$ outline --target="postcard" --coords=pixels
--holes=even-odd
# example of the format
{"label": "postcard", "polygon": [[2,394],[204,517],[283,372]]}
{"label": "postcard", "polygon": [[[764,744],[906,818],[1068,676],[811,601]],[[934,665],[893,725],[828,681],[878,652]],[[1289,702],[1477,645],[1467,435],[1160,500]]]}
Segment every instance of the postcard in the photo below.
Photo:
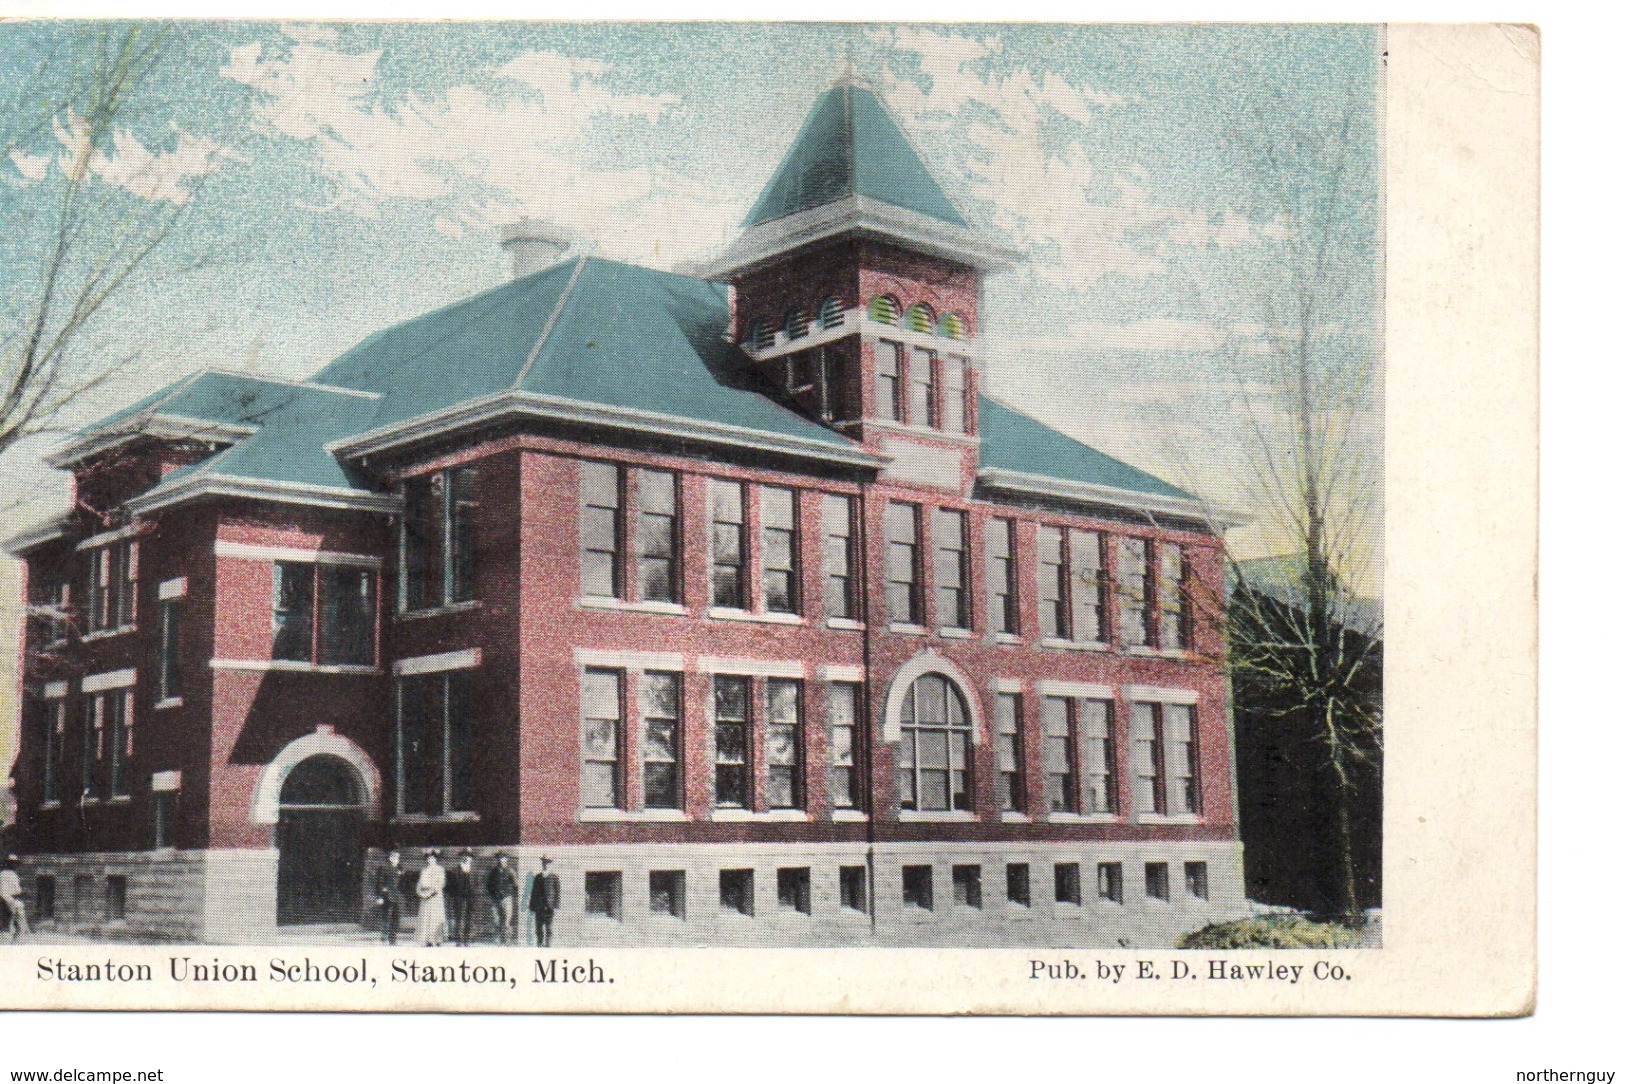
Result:
{"label": "postcard", "polygon": [[0,24],[7,310],[0,420],[7,560],[0,607],[18,650],[0,677],[0,752],[10,783],[0,836],[0,1007],[534,1012],[1521,1015],[1534,1003],[1534,554],[1537,32],[1514,26],[40,21]]}

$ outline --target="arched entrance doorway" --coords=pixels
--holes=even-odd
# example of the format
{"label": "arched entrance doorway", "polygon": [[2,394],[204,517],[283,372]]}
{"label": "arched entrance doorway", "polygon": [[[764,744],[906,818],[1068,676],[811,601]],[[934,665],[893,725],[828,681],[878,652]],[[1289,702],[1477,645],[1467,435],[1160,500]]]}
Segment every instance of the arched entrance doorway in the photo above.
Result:
{"label": "arched entrance doorway", "polygon": [[278,870],[277,919],[279,925],[344,922],[357,922],[361,919],[364,854],[359,831],[366,812],[365,784],[351,764],[337,755],[319,754],[305,758],[289,771],[281,787],[277,822]]}

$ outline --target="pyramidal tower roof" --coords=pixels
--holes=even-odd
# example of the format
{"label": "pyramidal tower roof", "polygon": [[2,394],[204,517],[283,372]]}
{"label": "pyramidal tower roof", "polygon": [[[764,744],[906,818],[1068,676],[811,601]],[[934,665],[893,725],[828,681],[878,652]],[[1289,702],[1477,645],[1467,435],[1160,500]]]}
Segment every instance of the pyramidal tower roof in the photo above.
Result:
{"label": "pyramidal tower roof", "polygon": [[912,211],[958,227],[969,225],[941,188],[878,96],[872,91],[845,78],[819,99],[780,165],[742,224],[747,228],[856,196]]}

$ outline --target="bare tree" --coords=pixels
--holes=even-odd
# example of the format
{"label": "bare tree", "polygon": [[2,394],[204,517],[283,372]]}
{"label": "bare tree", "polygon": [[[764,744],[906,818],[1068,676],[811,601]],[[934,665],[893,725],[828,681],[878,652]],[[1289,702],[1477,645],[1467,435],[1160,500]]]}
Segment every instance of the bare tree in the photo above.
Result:
{"label": "bare tree", "polygon": [[[168,240],[186,204],[140,192],[140,176],[113,185],[98,174],[115,152],[115,141],[140,107],[140,98],[170,38],[170,27],[129,26],[84,28],[40,55],[0,122],[0,152],[15,162],[37,163],[38,174],[27,197],[8,200],[3,219],[8,236],[29,242],[35,258],[15,268],[0,343],[0,454],[25,437],[55,430],[68,408],[105,381],[116,369],[116,362],[86,358],[77,350],[93,320]],[[35,154],[43,140],[49,142],[49,155]]]}

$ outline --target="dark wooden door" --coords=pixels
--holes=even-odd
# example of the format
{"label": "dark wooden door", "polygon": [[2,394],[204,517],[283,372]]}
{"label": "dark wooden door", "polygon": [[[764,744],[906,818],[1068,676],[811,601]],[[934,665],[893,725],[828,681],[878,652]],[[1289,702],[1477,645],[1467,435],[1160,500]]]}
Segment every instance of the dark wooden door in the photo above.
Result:
{"label": "dark wooden door", "polygon": [[357,806],[359,787],[352,768],[338,757],[316,756],[303,761],[290,773],[283,786],[277,836],[279,850],[277,911],[279,924],[350,923],[361,921],[364,855],[360,839],[362,812]]}

